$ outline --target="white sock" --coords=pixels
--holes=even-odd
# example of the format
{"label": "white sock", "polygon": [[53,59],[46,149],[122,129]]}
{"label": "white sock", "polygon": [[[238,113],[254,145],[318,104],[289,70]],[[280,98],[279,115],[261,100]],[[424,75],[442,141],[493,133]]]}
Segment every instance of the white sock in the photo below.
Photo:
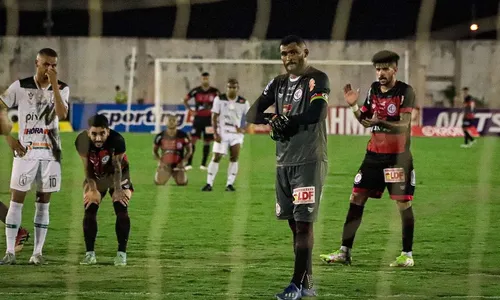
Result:
{"label": "white sock", "polygon": [[34,220],[35,231],[34,240],[34,244],[33,255],[42,254],[42,251],[47,233],[49,222],[49,203],[40,203],[36,202],[35,204],[36,208]]}
{"label": "white sock", "polygon": [[6,218],[6,224],[5,231],[7,248],[6,252],[10,253],[15,254],[15,247],[16,237],[21,223],[22,217],[22,212],[23,204],[11,201]]}
{"label": "white sock", "polygon": [[212,161],[209,164],[208,168],[207,177],[207,184],[213,186],[213,183],[219,168],[219,163]]}
{"label": "white sock", "polygon": [[411,258],[412,258],[412,251],[408,252],[402,252],[402,254],[407,256]]}
{"label": "white sock", "polygon": [[345,246],[341,246],[340,249],[341,251],[346,253],[350,254],[351,250],[352,249]]}
{"label": "white sock", "polygon": [[228,185],[233,185],[235,181],[237,173],[238,173],[238,162],[230,162],[228,168],[228,175],[226,187]]}

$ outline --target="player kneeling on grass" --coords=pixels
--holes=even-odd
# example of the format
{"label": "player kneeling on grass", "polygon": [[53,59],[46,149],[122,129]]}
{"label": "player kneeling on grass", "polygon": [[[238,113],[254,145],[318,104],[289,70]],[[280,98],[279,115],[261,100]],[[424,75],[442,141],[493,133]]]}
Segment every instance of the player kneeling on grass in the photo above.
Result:
{"label": "player kneeling on grass", "polygon": [[[178,129],[178,121],[176,115],[168,115],[167,120],[167,129],[157,135],[154,140],[153,151],[155,159],[159,161],[155,177],[155,184],[160,185],[165,185],[171,177],[173,177],[177,185],[182,186],[188,183],[185,167],[192,154],[192,145],[190,136],[186,133]],[[161,149],[161,155],[159,152]]]}
{"label": "player kneeling on grass", "polygon": [[108,119],[103,115],[95,115],[88,120],[89,129],[80,133],[74,143],[83,163],[85,172],[84,191],[84,204],[85,212],[83,222],[84,237],[86,246],[86,255],[80,264],[87,265],[96,264],[96,259],[94,248],[97,231],[97,222],[96,217],[100,202],[108,191],[112,198],[116,217],[115,229],[118,242],[118,251],[114,261],[115,266],[126,266],[126,250],[130,229],[130,219],[128,213],[128,205],[133,189],[130,179],[128,158],[125,154],[126,147],[124,138],[116,131],[109,129]]}
{"label": "player kneeling on grass", "polygon": [[228,147],[230,150],[230,161],[227,174],[226,191],[235,191],[233,186],[238,170],[238,159],[240,150],[244,137],[244,130],[241,126],[243,118],[250,108],[249,103],[242,97],[238,95],[239,85],[237,79],[229,79],[227,85],[227,93],[216,97],[214,100],[212,110],[212,125],[214,132],[213,158],[208,167],[207,183],[202,189],[202,191],[211,191],[219,167],[219,163],[223,155],[227,154]]}

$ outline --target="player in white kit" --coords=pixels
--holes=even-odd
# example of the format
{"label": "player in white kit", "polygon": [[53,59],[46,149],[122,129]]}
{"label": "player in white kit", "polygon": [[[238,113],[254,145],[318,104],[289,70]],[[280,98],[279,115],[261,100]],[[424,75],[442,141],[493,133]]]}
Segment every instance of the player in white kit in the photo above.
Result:
{"label": "player in white kit", "polygon": [[212,191],[213,183],[219,168],[219,163],[223,155],[227,154],[228,147],[230,151],[230,161],[228,169],[228,176],[226,184],[226,191],[236,191],[233,186],[238,170],[238,159],[241,146],[243,142],[245,129],[243,128],[242,123],[250,106],[246,99],[238,95],[239,85],[237,79],[229,79],[227,85],[227,90],[226,94],[219,95],[214,100],[212,110],[212,124],[214,131],[213,157],[208,167],[207,183],[202,189],[202,191]]}
{"label": "player in white kit", "polygon": [[30,190],[33,183],[37,184],[34,223],[35,230],[33,254],[29,260],[30,264],[40,265],[46,263],[42,255],[42,251],[49,223],[49,204],[51,193],[59,191],[61,183],[61,143],[59,135],[59,119],[66,118],[68,110],[69,87],[63,82],[57,80],[57,63],[58,55],[53,49],[45,48],[39,51],[35,60],[36,72],[34,76],[18,80],[11,84],[5,93],[0,96],[0,105],[8,108],[18,106],[19,124],[19,141],[8,134],[7,141],[16,154],[13,163],[10,186],[12,192],[10,206],[6,218],[6,241],[7,247],[6,254],[0,264],[15,264],[16,260],[14,248],[16,236],[22,219],[22,209],[26,194]]}

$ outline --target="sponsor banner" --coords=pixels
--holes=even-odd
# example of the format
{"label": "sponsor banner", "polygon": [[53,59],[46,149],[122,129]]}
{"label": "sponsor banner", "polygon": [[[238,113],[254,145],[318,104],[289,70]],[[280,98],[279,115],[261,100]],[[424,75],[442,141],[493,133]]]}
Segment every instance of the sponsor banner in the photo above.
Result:
{"label": "sponsor banner", "polygon": [[[422,125],[424,126],[452,128],[461,127],[462,123],[463,114],[462,110],[458,108],[454,109],[446,108],[424,108],[422,112]],[[474,124],[477,130],[480,135],[495,135],[500,136],[500,109],[478,109],[475,114]]]}
{"label": "sponsor banner", "polygon": [[[87,128],[87,119],[96,114],[104,114],[108,119],[110,123],[110,128],[120,132],[125,132],[127,121],[130,120],[130,132],[150,132],[154,131],[155,123],[155,111],[153,105],[132,105],[130,113],[127,113],[127,105],[123,104],[84,104],[76,103],[72,105],[72,111],[71,122],[74,130],[82,130]],[[183,105],[164,105],[163,109],[163,113],[161,117],[161,124],[165,124],[167,115],[172,114],[176,114],[179,119],[179,125],[180,129],[186,132],[191,132],[192,128],[192,118]]]}
{"label": "sponsor banner", "polygon": [[[463,137],[464,135],[462,127],[447,127],[425,126],[412,126],[412,136],[427,137]],[[467,129],[471,135],[474,137],[480,136],[475,127],[471,127]]]}
{"label": "sponsor banner", "polygon": [[347,107],[340,107],[330,106],[328,114],[328,126],[327,130],[328,134],[339,135],[367,135],[371,134],[371,129],[363,127],[358,121],[355,117],[351,109]]}

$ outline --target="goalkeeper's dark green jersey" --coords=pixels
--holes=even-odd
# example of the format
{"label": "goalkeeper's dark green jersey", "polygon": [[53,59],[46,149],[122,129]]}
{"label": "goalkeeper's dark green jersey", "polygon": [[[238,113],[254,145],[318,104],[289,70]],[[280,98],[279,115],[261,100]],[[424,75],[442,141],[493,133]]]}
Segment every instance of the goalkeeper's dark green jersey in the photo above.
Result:
{"label": "goalkeeper's dark green jersey", "polygon": [[[278,76],[271,80],[264,90],[262,94],[252,106],[247,115],[247,121],[254,124],[267,123],[263,118],[265,110],[274,104],[275,110],[275,114],[285,115],[290,118],[296,117],[302,119],[315,111],[319,106],[312,104],[316,101],[328,102],[328,97],[330,90],[328,76],[321,71],[309,66],[300,77],[293,79],[287,74]],[[288,166],[299,165],[321,161],[327,161],[327,131],[326,127],[327,105],[321,105],[320,118],[313,118],[314,121],[301,122],[298,133],[285,142],[277,142],[276,146],[277,166]]]}

